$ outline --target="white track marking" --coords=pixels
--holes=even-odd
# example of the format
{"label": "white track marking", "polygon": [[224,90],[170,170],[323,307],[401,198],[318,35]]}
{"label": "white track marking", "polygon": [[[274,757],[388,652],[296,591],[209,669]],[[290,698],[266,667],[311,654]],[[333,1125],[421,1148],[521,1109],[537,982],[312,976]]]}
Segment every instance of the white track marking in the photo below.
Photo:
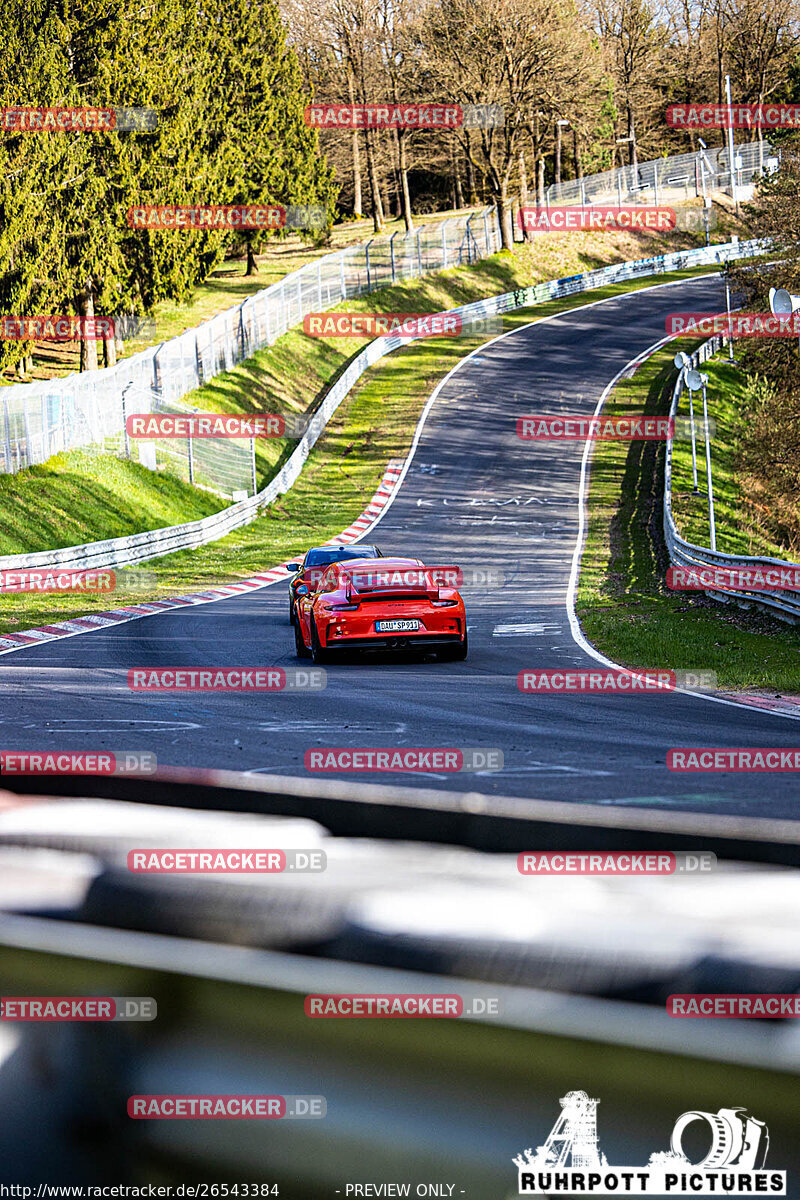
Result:
{"label": "white track marking", "polygon": [[[457,363],[436,386],[425,405],[416,427],[412,444],[391,497],[375,520],[371,530],[385,517],[399,494],[418,447],[428,417],[442,390],[455,374],[492,345],[514,335],[579,311],[620,300],[635,293],[626,292],[582,305],[529,323],[501,334],[472,351]],[[578,500],[579,529],[573,556],[572,567],[566,600],[566,609],[574,641],[591,657],[605,666],[619,670],[626,669],[603,655],[590,644],[584,636],[575,613],[575,598],[586,525],[586,499],[588,480],[588,462],[591,442],[588,438],[584,446]],[[624,374],[672,338],[664,337],[632,358],[614,377],[604,390],[595,408],[595,416],[599,414],[609,393]],[[704,693],[675,688],[675,690],[713,703],[733,706],[753,714],[754,706]],[[717,277],[719,272],[710,273],[635,290],[656,290]],[[799,715],[758,708],[757,712],[768,712],[773,716],[798,721]]]}

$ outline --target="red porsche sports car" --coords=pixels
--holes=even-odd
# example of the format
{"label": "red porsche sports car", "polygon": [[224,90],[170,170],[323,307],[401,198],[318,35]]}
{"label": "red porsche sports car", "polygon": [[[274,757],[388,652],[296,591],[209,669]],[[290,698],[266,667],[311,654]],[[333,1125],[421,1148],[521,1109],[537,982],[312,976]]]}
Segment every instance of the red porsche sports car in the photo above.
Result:
{"label": "red porsche sports car", "polygon": [[337,650],[374,650],[429,648],[437,651],[440,658],[464,660],[468,652],[467,622],[464,601],[454,586],[442,586],[442,579],[452,578],[449,569],[427,567],[418,559],[384,557],[379,559],[348,560],[330,564],[312,592],[304,583],[297,590],[295,633],[296,650],[299,657],[312,657],[315,663],[328,661]]}

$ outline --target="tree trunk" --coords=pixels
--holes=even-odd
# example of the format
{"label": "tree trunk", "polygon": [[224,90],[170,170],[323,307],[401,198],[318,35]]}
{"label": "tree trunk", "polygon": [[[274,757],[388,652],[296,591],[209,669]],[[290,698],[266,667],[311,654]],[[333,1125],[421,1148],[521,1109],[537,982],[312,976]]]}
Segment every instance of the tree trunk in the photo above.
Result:
{"label": "tree trunk", "polygon": [[[359,134],[358,129],[353,129],[351,137],[353,180],[354,195],[353,208],[354,216],[360,218],[363,214],[362,185],[361,178],[361,163]],[[353,79],[352,74],[348,72],[349,97],[352,106],[355,102]]]}
{"label": "tree trunk", "polygon": [[390,189],[389,187],[390,173],[382,174],[381,180],[383,204],[383,208],[385,216],[387,220],[392,209]]}
{"label": "tree trunk", "polygon": [[366,147],[368,175],[371,193],[373,224],[375,233],[381,233],[384,227],[385,218],[380,194],[374,147],[372,140],[372,130],[364,129]]}
{"label": "tree trunk", "polygon": [[556,119],[554,133],[555,150],[554,173],[554,182],[559,186],[561,182],[561,167],[562,145],[562,127],[559,121]]}
{"label": "tree trunk", "polygon": [[115,366],[117,362],[116,347],[116,342],[113,334],[103,339],[104,355],[104,366],[108,368]]}
{"label": "tree trunk", "polygon": [[629,105],[627,111],[627,126],[629,142],[630,165],[633,169],[636,184],[638,187],[638,160],[636,140],[633,113]]}
{"label": "tree trunk", "polygon": [[[520,195],[520,204],[522,209],[527,208],[529,197],[527,171],[526,167],[524,150],[520,150],[519,155]],[[534,235],[532,231],[528,229],[523,215],[520,216],[520,224],[523,231],[523,241],[529,241],[533,240]]]}
{"label": "tree trunk", "polygon": [[[82,336],[80,342],[80,372],[98,370],[97,345],[96,339]],[[90,278],[85,285],[82,291],[77,298],[77,306],[80,315],[85,318],[94,318],[94,284]]]}
{"label": "tree trunk", "polygon": [[[472,207],[478,203],[474,166],[467,150],[465,150],[467,188],[469,199],[469,203]],[[468,144],[471,152],[471,134],[467,132]]]}
{"label": "tree trunk", "polygon": [[246,243],[247,260],[246,271],[246,276],[249,277],[258,273],[258,267],[252,244],[252,240],[249,236]]}
{"label": "tree trunk", "polygon": [[507,183],[504,181],[500,192],[494,196],[500,228],[502,249],[513,251],[514,234],[512,205],[508,196]]}
{"label": "tree trunk", "polygon": [[580,153],[578,135],[577,129],[573,128],[573,150],[575,169],[575,177],[579,180],[583,180],[583,171]]}
{"label": "tree trunk", "polygon": [[399,167],[399,173],[402,196],[402,215],[407,233],[412,232],[414,228],[411,204],[406,151],[406,144],[405,131],[400,129],[395,131],[396,135]]}
{"label": "tree trunk", "polygon": [[352,137],[353,173],[354,197],[353,208],[355,217],[363,217],[363,207],[360,154],[359,135],[358,130],[353,130]]}
{"label": "tree trunk", "polygon": [[454,141],[451,137],[450,146],[450,160],[453,184],[453,190],[454,208],[458,210],[464,208],[464,200],[459,169],[457,161],[456,146]]}

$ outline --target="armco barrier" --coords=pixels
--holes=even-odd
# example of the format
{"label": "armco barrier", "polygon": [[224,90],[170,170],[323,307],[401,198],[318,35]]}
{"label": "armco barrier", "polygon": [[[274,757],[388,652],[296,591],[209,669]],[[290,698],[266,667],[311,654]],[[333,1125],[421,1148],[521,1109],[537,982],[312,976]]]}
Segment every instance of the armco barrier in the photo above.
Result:
{"label": "armco barrier", "polygon": [[[665,485],[663,507],[663,524],[666,543],[672,565],[691,568],[714,567],[741,569],[795,567],[799,564],[767,557],[729,555],[690,543],[679,535],[672,513],[672,438],[667,443],[665,470]],[[747,591],[722,591],[707,589],[704,594],[723,602],[733,602],[745,606],[754,606],[772,613],[781,619],[794,623],[800,620],[800,591],[785,590],[775,593],[761,590]],[[702,344],[692,356],[692,367],[697,368],[723,347],[723,337],[715,336]],[[675,417],[683,386],[684,371],[680,371],[675,383],[669,417]]]}
{"label": "armco barrier", "polygon": [[[321,405],[309,420],[301,440],[279,473],[256,495],[200,520],[125,537],[49,551],[0,557],[0,570],[33,569],[55,566],[71,569],[133,565],[181,550],[192,549],[218,539],[253,520],[261,509],[292,488],[309,454],[331,418],[359,378],[378,360],[416,338],[388,336],[374,339],[354,359],[324,397]],[[472,319],[508,312],[618,282],[702,265],[718,265],[730,260],[751,257],[767,247],[761,241],[733,242],[622,263],[555,281],[550,281],[471,303],[448,311]]]}

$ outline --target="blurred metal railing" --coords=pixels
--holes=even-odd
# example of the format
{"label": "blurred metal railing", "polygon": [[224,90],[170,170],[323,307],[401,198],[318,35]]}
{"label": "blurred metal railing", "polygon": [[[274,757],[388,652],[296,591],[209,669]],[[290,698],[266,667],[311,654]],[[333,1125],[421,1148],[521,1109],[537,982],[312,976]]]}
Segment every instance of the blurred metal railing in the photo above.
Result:
{"label": "blurred metal railing", "polygon": [[[665,468],[665,485],[663,507],[664,534],[671,563],[675,566],[700,569],[707,567],[745,569],[794,568],[797,564],[769,557],[730,555],[691,543],[679,535],[672,512],[673,438],[667,440]],[[776,593],[760,589],[743,591],[706,589],[705,594],[717,600],[755,606],[792,623],[800,621],[800,591],[782,590]],[[703,343],[690,358],[695,369],[719,351],[724,344],[724,337],[716,336]],[[674,387],[669,417],[675,418],[683,387],[683,371],[679,371]]]}
{"label": "blurred metal railing", "polygon": [[[419,228],[403,237],[399,233],[319,257],[231,308],[175,338],[125,359],[115,367],[65,376],[58,380],[14,385],[0,389],[0,473],[12,473],[45,460],[55,453],[93,444],[121,452],[124,445],[125,396],[152,397],[162,411],[199,386],[268,346],[311,313],[393,282],[476,260],[499,250],[500,236],[494,209],[489,208]],[[208,485],[230,495],[224,471]],[[143,462],[152,465],[146,453]]]}

